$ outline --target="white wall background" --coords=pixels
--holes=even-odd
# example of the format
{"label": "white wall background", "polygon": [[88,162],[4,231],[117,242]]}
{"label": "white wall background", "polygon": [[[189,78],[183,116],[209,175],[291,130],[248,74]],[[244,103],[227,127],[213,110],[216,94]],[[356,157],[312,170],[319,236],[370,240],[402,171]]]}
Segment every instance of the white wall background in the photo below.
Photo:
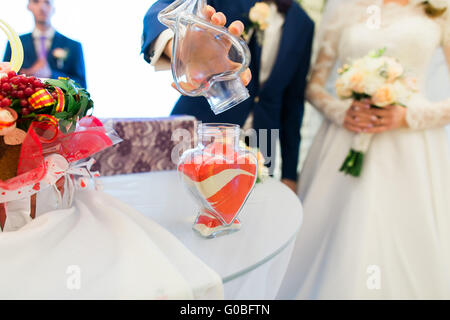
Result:
{"label": "white wall background", "polygon": [[[140,54],[140,48],[144,14],[156,0],[131,0],[127,1],[119,0],[55,0],[56,12],[52,22],[57,30],[69,37],[82,42],[85,56],[88,88],[95,102],[94,114],[100,118],[117,117],[167,117],[179,96],[177,92],[170,87],[171,79],[170,72],[156,72],[145,62]],[[33,27],[33,19],[31,14],[26,8],[28,0],[0,0],[0,18],[7,21],[20,34],[30,32]],[[448,80],[448,73],[442,55],[438,53],[430,75],[433,80],[428,87],[429,95],[432,100],[439,100],[447,97],[450,91],[442,89],[442,85],[435,86],[436,78]],[[6,36],[0,33],[0,55],[2,59],[6,42]],[[450,83],[447,81],[437,81],[438,83]],[[306,155],[306,150],[302,150],[302,155]]]}
{"label": "white wall background", "polygon": [[[168,116],[179,95],[170,85],[172,81],[170,72],[155,72],[151,66],[145,62],[140,54],[141,36],[143,28],[143,19],[146,12],[155,1],[151,0],[77,0],[73,1],[63,0],[55,0],[56,11],[53,20],[53,24],[58,31],[67,36],[82,43],[85,57],[88,89],[95,103],[94,114],[98,117],[161,117]],[[0,0],[0,18],[6,21],[20,34],[31,32],[34,24],[32,15],[26,8],[28,0]],[[2,60],[6,44],[6,36],[0,32],[0,54]]]}

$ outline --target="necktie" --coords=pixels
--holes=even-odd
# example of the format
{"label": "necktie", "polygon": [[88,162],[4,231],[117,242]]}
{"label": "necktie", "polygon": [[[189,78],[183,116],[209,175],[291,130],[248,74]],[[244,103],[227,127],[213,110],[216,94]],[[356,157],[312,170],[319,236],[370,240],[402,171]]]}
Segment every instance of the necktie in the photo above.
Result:
{"label": "necktie", "polygon": [[45,36],[41,36],[40,39],[40,43],[39,58],[41,58],[46,59],[47,55],[46,42],[46,38]]}

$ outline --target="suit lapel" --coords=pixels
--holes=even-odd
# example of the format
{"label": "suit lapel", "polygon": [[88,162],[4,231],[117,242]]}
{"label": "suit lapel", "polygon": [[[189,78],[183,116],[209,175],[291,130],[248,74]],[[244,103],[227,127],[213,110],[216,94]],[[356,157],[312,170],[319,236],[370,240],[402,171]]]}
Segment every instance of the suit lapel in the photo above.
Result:
{"label": "suit lapel", "polygon": [[30,68],[37,60],[37,55],[33,37],[32,38],[32,34],[28,34],[24,36],[23,42],[24,52],[25,52],[24,56],[24,60],[23,67],[26,68]]}
{"label": "suit lapel", "polygon": [[51,46],[47,54],[47,60],[50,64],[50,61],[54,62],[56,60],[54,56],[53,55],[54,50],[57,48],[63,47],[61,45],[61,35],[57,32],[55,31],[54,37],[53,37]]}
{"label": "suit lapel", "polygon": [[262,50],[261,46],[257,43],[256,36],[252,36],[249,45],[252,55],[251,60],[251,64],[253,72],[254,81],[257,81],[259,85],[259,72],[261,65],[261,58]]}

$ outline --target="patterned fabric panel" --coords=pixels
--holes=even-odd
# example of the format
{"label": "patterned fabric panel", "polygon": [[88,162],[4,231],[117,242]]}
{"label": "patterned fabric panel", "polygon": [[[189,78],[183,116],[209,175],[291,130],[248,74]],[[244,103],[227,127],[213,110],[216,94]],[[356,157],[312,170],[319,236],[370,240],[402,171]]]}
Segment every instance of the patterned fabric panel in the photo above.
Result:
{"label": "patterned fabric panel", "polygon": [[[95,155],[94,158],[97,161],[92,168],[93,171],[99,171],[102,176],[106,176],[157,171],[172,170],[176,170],[177,166],[177,160],[183,151],[192,148],[196,126],[196,118],[189,116],[176,116],[167,118],[129,119],[112,119],[114,129],[123,141],[118,144]],[[106,123],[107,119],[102,121]]]}

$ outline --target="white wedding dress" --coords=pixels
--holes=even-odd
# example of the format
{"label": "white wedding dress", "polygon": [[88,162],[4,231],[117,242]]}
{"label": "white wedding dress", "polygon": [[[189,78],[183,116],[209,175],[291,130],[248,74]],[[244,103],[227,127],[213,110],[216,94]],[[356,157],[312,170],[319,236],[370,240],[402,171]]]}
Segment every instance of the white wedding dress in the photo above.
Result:
{"label": "white wedding dress", "polygon": [[[407,70],[417,76],[421,87],[425,88],[426,74],[434,53],[441,45],[446,50],[450,48],[450,29],[447,17],[429,18],[421,6],[411,4],[404,6],[397,4],[363,0],[359,1],[342,1],[332,18],[323,21],[325,27],[318,57],[307,92],[309,101],[327,117],[313,144],[300,177],[299,195],[304,204],[304,222],[297,239],[288,271],[278,297],[284,299],[450,299],[450,153],[448,139],[444,127],[450,123],[450,100],[438,102],[427,101],[422,94],[415,95],[408,104],[407,119],[410,129],[401,129],[376,135],[365,158],[362,175],[358,178],[344,175],[339,170],[351,146],[354,134],[343,128],[344,115],[352,102],[335,99],[325,88],[327,79],[332,75],[334,63],[344,63],[363,56],[372,50],[387,47],[386,55],[398,58]],[[379,21],[371,21],[367,9],[377,3],[380,10]]]}

